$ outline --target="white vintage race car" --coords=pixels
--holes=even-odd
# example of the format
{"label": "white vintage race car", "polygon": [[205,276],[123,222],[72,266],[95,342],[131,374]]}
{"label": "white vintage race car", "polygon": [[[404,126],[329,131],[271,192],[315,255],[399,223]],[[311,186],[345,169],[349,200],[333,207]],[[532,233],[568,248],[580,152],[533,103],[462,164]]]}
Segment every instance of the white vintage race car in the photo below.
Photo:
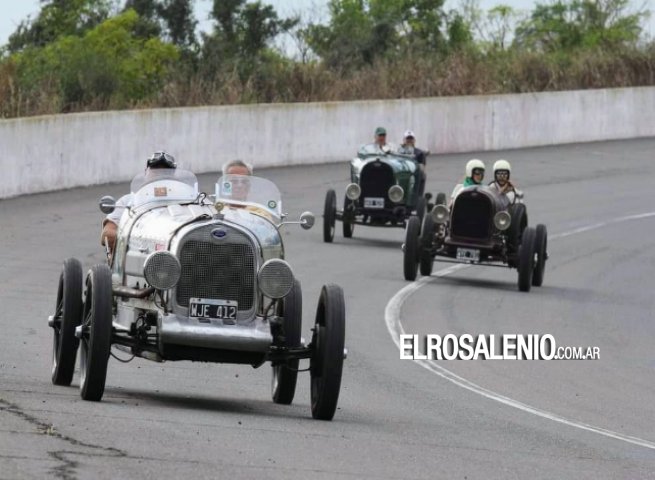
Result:
{"label": "white vintage race car", "polygon": [[[332,419],[337,406],[344,358],[345,316],[343,292],[338,285],[324,285],[320,295],[311,342],[305,346],[301,338],[302,297],[300,284],[286,261],[280,229],[282,225],[295,223],[308,230],[314,224],[314,216],[306,211],[297,222],[284,221],[279,190],[271,181],[251,176],[227,175],[217,181],[214,195],[199,194],[195,175],[185,170],[157,169],[138,176],[133,180],[129,200],[121,217],[115,251],[106,264],[95,265],[89,270],[84,283],[81,263],[73,258],[65,260],[60,279],[55,313],[48,321],[54,332],[52,382],[59,385],[70,385],[79,343],[82,399],[99,401],[103,395],[111,346],[129,354],[158,362],[180,360],[246,364],[258,367],[268,361],[272,364],[272,396],[275,403],[290,404],[294,396],[300,359],[309,359],[312,416],[318,419]],[[117,206],[112,197],[103,197],[100,210],[110,214]]]}

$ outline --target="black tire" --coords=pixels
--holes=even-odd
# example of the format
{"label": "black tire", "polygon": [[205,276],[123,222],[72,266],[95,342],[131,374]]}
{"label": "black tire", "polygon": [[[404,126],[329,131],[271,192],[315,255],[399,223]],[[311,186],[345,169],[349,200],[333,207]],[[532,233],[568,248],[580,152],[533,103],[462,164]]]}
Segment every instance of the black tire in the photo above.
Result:
{"label": "black tire", "polygon": [[420,220],[422,222],[426,212],[427,206],[427,201],[425,197],[424,196],[420,196],[417,201],[416,208],[416,214]]}
{"label": "black tire", "polygon": [[326,195],[324,207],[323,234],[324,242],[329,243],[333,241],[335,231],[336,213],[336,194],[333,189],[329,189]]}
{"label": "black tire", "polygon": [[419,254],[419,270],[422,276],[430,276],[433,269],[433,258],[431,253],[435,231],[435,225],[431,215],[426,215],[423,221],[423,225],[421,231]]}
{"label": "black tire", "polygon": [[75,328],[81,324],[82,316],[82,310],[83,272],[81,263],[75,258],[65,259],[59,281],[55,314],[53,320],[52,384],[67,386],[71,384],[74,372],[77,350],[79,342],[75,335]]}
{"label": "black tire", "polygon": [[416,216],[411,216],[407,225],[404,251],[403,266],[404,276],[407,281],[414,281],[417,276],[420,247],[419,249],[419,238],[421,226],[420,219]]}
{"label": "black tire", "polygon": [[344,205],[342,222],[343,232],[343,236],[346,238],[352,238],[355,224],[351,221],[347,221],[347,219],[351,219],[346,213],[348,204],[353,202],[346,197],[348,196],[344,196]]}
{"label": "black tire", "polygon": [[527,227],[523,233],[519,250],[518,281],[518,287],[521,292],[529,292],[531,287],[534,271],[534,263],[536,232],[533,227]]}
{"label": "black tire", "polygon": [[536,228],[535,250],[537,258],[533,274],[532,283],[533,286],[542,287],[545,274],[545,265],[547,258],[547,231],[546,226],[542,224],[538,224]]}
{"label": "black tire", "polygon": [[337,407],[343,368],[345,333],[345,307],[342,289],[336,285],[330,284],[324,286],[321,292],[317,309],[315,327],[312,341],[313,353],[310,362],[311,386],[311,408],[313,418],[323,420],[332,420]]}
{"label": "black tire", "polygon": [[511,216],[511,223],[509,229],[508,238],[511,253],[518,253],[521,240],[524,229],[528,226],[527,210],[524,204],[515,204],[510,207],[509,212]]}
{"label": "black tire", "polygon": [[441,192],[440,191],[437,195],[435,203],[435,205],[446,205],[447,203],[447,197],[445,193]]}
{"label": "black tire", "polygon": [[[302,315],[302,292],[300,282],[296,279],[290,293],[283,299],[282,306],[284,341],[284,345],[288,348],[299,347],[301,343]],[[295,393],[299,364],[299,359],[288,360],[285,365],[277,365],[272,367],[272,398],[275,403],[288,405],[292,403]]]}
{"label": "black tire", "polygon": [[101,264],[92,267],[87,276],[84,308],[82,337],[80,343],[80,368],[81,372],[80,391],[83,400],[100,401],[104,392],[111,343],[112,329],[112,286],[111,271],[107,265]]}

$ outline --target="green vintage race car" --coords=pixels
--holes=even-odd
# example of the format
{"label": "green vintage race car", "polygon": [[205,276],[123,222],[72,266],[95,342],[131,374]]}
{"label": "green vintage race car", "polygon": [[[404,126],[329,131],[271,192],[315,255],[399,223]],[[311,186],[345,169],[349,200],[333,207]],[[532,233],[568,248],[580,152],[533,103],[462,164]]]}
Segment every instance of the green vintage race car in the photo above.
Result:
{"label": "green vintage race car", "polygon": [[425,195],[423,191],[425,183],[418,163],[413,155],[405,155],[389,150],[385,152],[374,152],[362,147],[357,157],[350,161],[351,175],[351,183],[347,185],[343,203],[343,209],[338,209],[336,192],[333,188],[327,191],[324,207],[324,242],[333,242],[336,220],[342,221],[344,238],[352,237],[355,224],[370,226],[405,228],[406,222],[413,213],[422,219],[428,206],[430,195]]}

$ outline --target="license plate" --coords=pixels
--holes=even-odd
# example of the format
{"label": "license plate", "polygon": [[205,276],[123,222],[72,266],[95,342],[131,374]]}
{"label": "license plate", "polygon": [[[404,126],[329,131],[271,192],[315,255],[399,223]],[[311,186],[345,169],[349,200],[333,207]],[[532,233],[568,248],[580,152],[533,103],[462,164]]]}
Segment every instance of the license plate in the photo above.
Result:
{"label": "license plate", "polygon": [[459,260],[478,262],[480,259],[480,251],[476,249],[457,248],[457,254],[456,258]]}
{"label": "license plate", "polygon": [[380,197],[368,197],[364,198],[364,208],[380,208],[378,209],[384,208],[384,198]]}
{"label": "license plate", "polygon": [[235,320],[238,309],[238,302],[227,300],[220,300],[196,298],[191,298],[189,305],[189,316],[193,318],[228,319]]}

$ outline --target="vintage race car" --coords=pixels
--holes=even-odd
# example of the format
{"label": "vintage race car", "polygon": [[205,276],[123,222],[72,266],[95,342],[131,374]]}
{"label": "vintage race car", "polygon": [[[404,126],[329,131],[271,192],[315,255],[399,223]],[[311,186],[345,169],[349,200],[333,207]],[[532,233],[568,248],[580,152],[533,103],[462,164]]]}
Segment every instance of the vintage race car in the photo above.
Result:
{"label": "vintage race car", "polygon": [[404,248],[404,275],[406,280],[416,280],[418,269],[423,276],[431,275],[434,261],[517,268],[518,272],[518,287],[520,291],[529,291],[532,286],[541,286],[544,279],[545,265],[547,258],[547,230],[545,225],[539,224],[536,228],[528,226],[528,217],[526,208],[522,201],[522,194],[518,192],[512,204],[506,196],[487,186],[467,187],[457,195],[450,209],[446,205],[444,193],[437,196],[437,203],[429,214],[425,216],[422,224],[418,217],[409,218]]}
{"label": "vintage race car", "polygon": [[[55,313],[48,321],[54,332],[52,382],[59,385],[70,385],[79,343],[82,399],[99,401],[103,395],[111,347],[129,354],[158,362],[181,360],[242,364],[258,367],[269,361],[272,366],[272,396],[275,403],[290,404],[294,396],[300,359],[308,359],[311,379],[311,409],[313,418],[331,420],[337,407],[344,358],[345,316],[343,292],[337,285],[325,285],[321,290],[311,342],[306,346],[301,338],[302,302],[301,286],[284,257],[284,247],[280,230],[284,224],[299,224],[305,229],[313,227],[314,215],[305,211],[296,222],[284,221],[279,190],[268,180],[251,176],[227,175],[217,180],[215,195],[199,194],[195,175],[183,170],[158,169],[139,176],[132,181],[131,196],[120,222],[115,250],[108,263],[92,266],[83,282],[81,262],[72,258],[65,261],[60,279]],[[100,210],[109,214],[117,205],[111,197],[103,197]]]}
{"label": "vintage race car", "polygon": [[344,238],[352,237],[355,224],[370,226],[389,227],[405,227],[407,219],[413,214],[423,219],[430,196],[424,196],[419,165],[412,155],[404,155],[390,151],[384,154],[371,152],[364,149],[350,162],[351,174],[351,183],[347,185],[343,203],[343,209],[338,209],[336,192],[332,189],[328,190],[325,200],[323,234],[324,242],[333,242],[336,220],[342,221]]}

